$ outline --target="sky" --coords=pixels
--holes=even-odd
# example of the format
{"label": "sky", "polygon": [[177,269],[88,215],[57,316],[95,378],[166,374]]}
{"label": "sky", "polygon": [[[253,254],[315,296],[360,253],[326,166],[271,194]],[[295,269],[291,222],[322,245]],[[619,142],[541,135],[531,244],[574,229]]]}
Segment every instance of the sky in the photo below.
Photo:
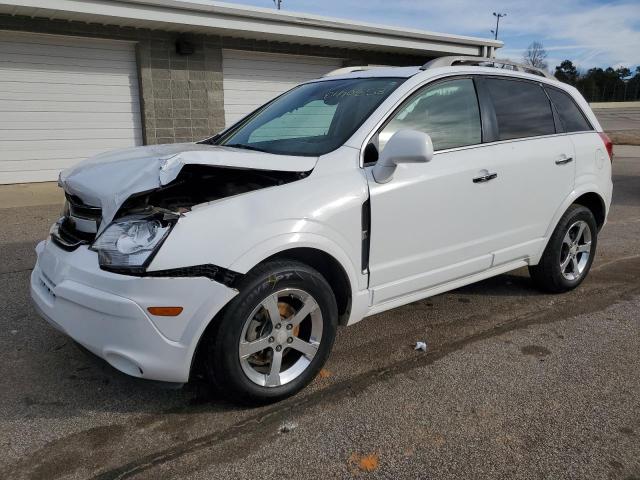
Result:
{"label": "sky", "polygon": [[[640,0],[605,1],[587,0],[505,0],[501,1],[453,0],[283,0],[282,9],[291,12],[301,12],[395,26],[414,28],[437,32],[484,37],[493,37],[490,31],[496,27],[493,12],[502,12],[508,15],[500,20],[499,39],[505,43],[496,56],[520,61],[527,46],[534,41],[540,41],[547,51],[549,67],[552,71],[563,59],[570,59],[581,69],[585,70],[592,67],[625,66],[634,70],[640,63]],[[232,0],[232,3],[274,8],[273,0]]]}

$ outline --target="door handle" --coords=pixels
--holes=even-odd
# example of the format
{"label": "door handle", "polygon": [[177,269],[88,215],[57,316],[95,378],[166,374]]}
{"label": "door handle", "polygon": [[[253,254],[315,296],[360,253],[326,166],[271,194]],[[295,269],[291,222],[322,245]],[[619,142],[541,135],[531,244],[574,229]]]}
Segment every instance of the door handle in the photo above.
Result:
{"label": "door handle", "polygon": [[557,165],[561,165],[569,163],[573,161],[573,157],[564,157],[564,156],[561,158],[556,160],[555,162]]}
{"label": "door handle", "polygon": [[487,174],[473,178],[473,183],[480,183],[487,182],[494,179],[498,177],[497,173],[487,173]]}

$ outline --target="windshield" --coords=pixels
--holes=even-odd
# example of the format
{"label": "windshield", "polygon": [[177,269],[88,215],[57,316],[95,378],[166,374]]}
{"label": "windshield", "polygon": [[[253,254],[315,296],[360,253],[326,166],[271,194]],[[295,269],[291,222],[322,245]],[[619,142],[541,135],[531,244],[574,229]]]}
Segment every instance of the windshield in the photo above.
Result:
{"label": "windshield", "polygon": [[368,117],[404,80],[399,78],[361,78],[324,81],[300,85],[267,104],[218,140],[217,144],[278,154],[309,156],[319,156],[334,150],[342,145]]}

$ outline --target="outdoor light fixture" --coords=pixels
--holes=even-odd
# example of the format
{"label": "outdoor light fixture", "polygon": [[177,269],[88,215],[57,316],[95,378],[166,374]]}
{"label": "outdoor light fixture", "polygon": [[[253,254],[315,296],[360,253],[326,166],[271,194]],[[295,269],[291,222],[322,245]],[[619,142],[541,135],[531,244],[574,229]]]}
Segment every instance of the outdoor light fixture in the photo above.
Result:
{"label": "outdoor light fixture", "polygon": [[195,49],[193,43],[183,38],[178,38],[176,41],[176,53],[180,55],[186,56],[194,54]]}

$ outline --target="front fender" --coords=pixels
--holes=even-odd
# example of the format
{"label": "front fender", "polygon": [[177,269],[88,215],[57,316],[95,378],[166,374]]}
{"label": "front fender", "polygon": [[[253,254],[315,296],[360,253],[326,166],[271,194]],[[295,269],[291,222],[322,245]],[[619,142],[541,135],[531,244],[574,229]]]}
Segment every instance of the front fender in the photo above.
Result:
{"label": "front fender", "polygon": [[302,232],[304,233],[291,233],[274,236],[257,243],[233,261],[229,268],[235,272],[245,273],[266,259],[277,254],[296,248],[309,248],[321,251],[333,257],[342,267],[349,278],[352,291],[356,292],[367,287],[361,283],[366,282],[366,276],[362,275],[349,254],[335,241],[325,236],[314,233]]}
{"label": "front fender", "polygon": [[333,256],[350,276],[355,292],[366,287],[366,278],[360,274],[362,235],[362,206],[368,194],[364,177],[360,169],[343,167],[340,171],[325,173],[316,170],[307,178],[279,186],[270,187],[196,206],[180,218],[149,266],[150,271],[209,264],[245,273],[265,258],[287,249],[299,247],[316,248]]}

